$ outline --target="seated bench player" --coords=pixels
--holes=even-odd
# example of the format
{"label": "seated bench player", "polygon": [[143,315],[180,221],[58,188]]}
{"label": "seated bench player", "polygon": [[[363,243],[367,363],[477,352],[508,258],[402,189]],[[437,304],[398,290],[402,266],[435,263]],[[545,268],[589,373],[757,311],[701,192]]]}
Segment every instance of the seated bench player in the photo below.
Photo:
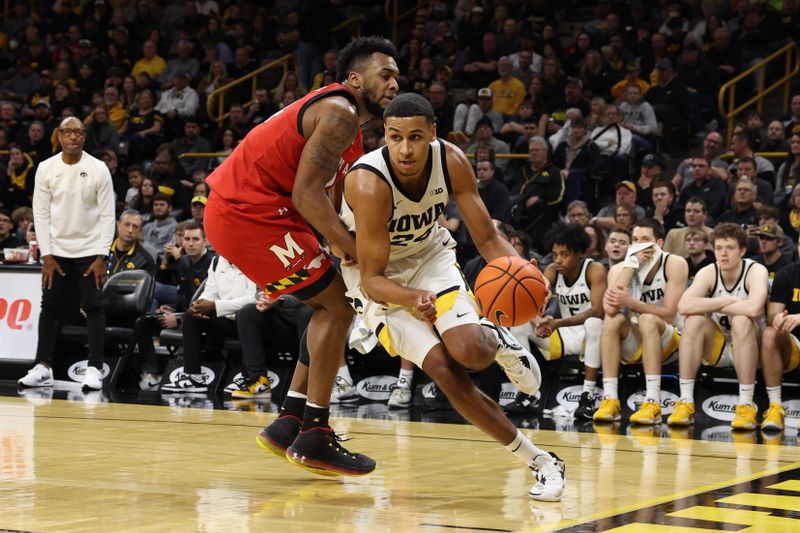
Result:
{"label": "seated bench player", "polygon": [[739,401],[736,407],[736,415],[731,425],[734,430],[754,430],[756,423],[756,408],[753,401],[756,368],[758,363],[761,334],[765,327],[764,311],[769,290],[768,273],[764,266],[744,257],[749,239],[746,232],[739,224],[723,223],[715,227],[711,238],[716,261],[700,270],[691,285],[681,297],[677,311],[686,317],[679,356],[680,374],[680,399],[667,421],[670,426],[685,426],[694,423],[694,384],[701,362],[713,366],[734,366],[739,382]]}
{"label": "seated bench player", "polygon": [[574,414],[576,418],[591,420],[594,412],[594,390],[600,366],[600,337],[602,329],[603,298],[606,288],[606,269],[600,264],[585,256],[592,240],[580,225],[572,224],[554,230],[550,237],[553,260],[543,273],[553,291],[553,297],[558,299],[561,318],[546,315],[535,319],[531,323],[511,329],[516,338],[527,339],[535,344],[546,359],[555,360],[568,355],[581,356],[585,366],[584,383],[578,406]]}
{"label": "seated bench player", "polygon": [[[677,313],[678,302],[687,282],[688,266],[684,258],[661,251],[666,233],[661,223],[653,219],[642,219],[633,226],[633,246],[625,260],[611,268],[608,274],[608,287],[603,300],[605,313],[601,341],[604,399],[594,415],[595,422],[611,422],[620,420],[621,407],[618,394],[619,368],[621,362],[628,364],[643,363],[646,383],[646,397],[639,409],[631,417],[631,423],[650,425],[661,423],[660,392],[662,362],[666,363],[677,357],[680,317]],[[633,284],[638,290],[630,290]]]}

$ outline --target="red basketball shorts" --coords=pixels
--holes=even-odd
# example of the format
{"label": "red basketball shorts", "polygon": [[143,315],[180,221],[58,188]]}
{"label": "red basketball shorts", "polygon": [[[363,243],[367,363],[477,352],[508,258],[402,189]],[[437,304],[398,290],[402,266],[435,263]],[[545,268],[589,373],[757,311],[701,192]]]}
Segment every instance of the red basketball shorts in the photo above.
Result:
{"label": "red basketball shorts", "polygon": [[204,226],[208,240],[217,252],[232,263],[260,288],[274,297],[290,293],[302,300],[309,299],[324,290],[335,278],[336,272],[329,256],[324,250],[309,224],[292,207],[231,204],[212,192],[205,209]]}

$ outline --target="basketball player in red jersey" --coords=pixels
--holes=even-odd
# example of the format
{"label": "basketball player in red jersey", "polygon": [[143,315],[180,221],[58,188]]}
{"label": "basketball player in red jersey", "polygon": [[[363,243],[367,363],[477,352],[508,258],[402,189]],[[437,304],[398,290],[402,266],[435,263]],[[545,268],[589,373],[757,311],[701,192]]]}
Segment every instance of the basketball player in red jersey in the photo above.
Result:
{"label": "basketball player in red jersey", "polygon": [[315,310],[301,345],[300,360],[278,418],[258,434],[258,444],[302,467],[323,475],[362,475],[373,471],[376,464],[371,458],[345,450],[328,424],[330,396],[354,312],[345,297],[345,285],[314,233],[312,226],[345,256],[356,259],[355,239],[346,229],[326,193],[343,178],[352,163],[363,153],[360,126],[381,113],[398,91],[396,50],[390,42],[380,37],[358,38],[339,52],[337,82],[309,94],[255,127],[207,180],[213,191],[206,206],[204,226],[209,240],[216,250],[273,298],[291,293]]}

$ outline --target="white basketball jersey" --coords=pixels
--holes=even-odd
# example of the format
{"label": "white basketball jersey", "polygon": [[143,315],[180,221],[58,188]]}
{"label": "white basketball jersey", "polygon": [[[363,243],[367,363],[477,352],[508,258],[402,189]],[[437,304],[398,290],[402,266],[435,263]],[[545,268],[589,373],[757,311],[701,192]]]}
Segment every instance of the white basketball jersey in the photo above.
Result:
{"label": "white basketball jersey", "polygon": [[[437,139],[430,143],[426,172],[428,176],[427,186],[420,198],[413,198],[405,189],[392,170],[388,148],[384,146],[361,157],[350,170],[366,169],[380,177],[391,187],[393,207],[392,215],[387,224],[390,238],[390,261],[411,256],[426,250],[440,232],[448,231],[437,224],[437,219],[444,211],[451,189],[449,175],[447,170],[445,145],[441,140]],[[355,231],[355,222],[352,210],[345,200],[342,204],[340,215],[348,230]]]}
{"label": "white basketball jersey", "polygon": [[[714,264],[716,272],[716,281],[709,297],[716,298],[730,296],[746,299],[748,296],[748,292],[745,286],[748,272],[755,263],[752,259],[743,258],[742,272],[732,289],[728,290],[725,286],[718,263]],[[727,315],[719,313],[712,313],[712,319],[717,322],[726,336],[730,336],[731,330],[731,326],[730,319]],[[759,325],[763,330],[766,326],[765,315],[762,313],[757,319]]]}
{"label": "white basketball jersey", "polygon": [[574,316],[590,308],[591,306],[591,288],[588,279],[588,269],[593,260],[585,257],[580,272],[573,285],[568,285],[561,272],[557,274],[556,286],[555,290],[558,298],[560,311],[563,318]]}
{"label": "white basketball jersey", "polygon": [[657,271],[650,283],[643,283],[641,287],[641,292],[640,301],[647,304],[657,305],[662,303],[665,295],[667,279],[665,269],[668,258],[671,254],[665,252],[662,255],[661,261]]}

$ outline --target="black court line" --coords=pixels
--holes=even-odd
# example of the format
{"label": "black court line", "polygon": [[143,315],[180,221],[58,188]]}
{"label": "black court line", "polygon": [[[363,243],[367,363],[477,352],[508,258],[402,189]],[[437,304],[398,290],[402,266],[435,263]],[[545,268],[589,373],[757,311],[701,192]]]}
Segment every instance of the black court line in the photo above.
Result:
{"label": "black court line", "polygon": [[[111,422],[136,422],[195,425],[243,428],[260,428],[260,425],[219,423],[169,420],[131,419],[91,417],[76,417],[52,415],[35,415],[34,418],[47,419],[76,420],[93,420]],[[417,439],[495,444],[495,440],[468,438],[432,436],[405,434],[404,436]],[[347,431],[348,435],[375,436],[388,437],[397,435],[394,433],[386,433],[357,431]],[[549,447],[569,449],[600,449],[600,447],[589,447],[585,445],[551,444]],[[693,453],[691,457],[717,459],[730,459],[735,458],[729,455],[705,454]],[[631,450],[619,449],[615,453],[628,453],[641,455],[641,450],[629,449]],[[670,456],[677,456],[678,452],[670,451],[658,451],[659,455]],[[797,461],[780,459],[779,463],[790,464]],[[2,416],[21,418],[28,418],[28,416],[10,415],[3,414]],[[713,442],[697,440],[696,442]],[[584,433],[589,436],[594,433]],[[666,443],[670,439],[663,439]],[[555,432],[555,430],[542,430]],[[619,437],[627,437],[620,434]],[[365,420],[363,419],[351,419],[355,420]]]}
{"label": "black court line", "polygon": [[37,532],[30,530],[24,530],[6,529],[0,528],[0,533],[44,533],[42,532]]}
{"label": "black court line", "polygon": [[452,529],[470,531],[485,531],[506,533],[510,533],[514,530],[492,528],[474,527],[461,526],[446,524],[420,523],[419,526],[434,527],[445,528]]}

